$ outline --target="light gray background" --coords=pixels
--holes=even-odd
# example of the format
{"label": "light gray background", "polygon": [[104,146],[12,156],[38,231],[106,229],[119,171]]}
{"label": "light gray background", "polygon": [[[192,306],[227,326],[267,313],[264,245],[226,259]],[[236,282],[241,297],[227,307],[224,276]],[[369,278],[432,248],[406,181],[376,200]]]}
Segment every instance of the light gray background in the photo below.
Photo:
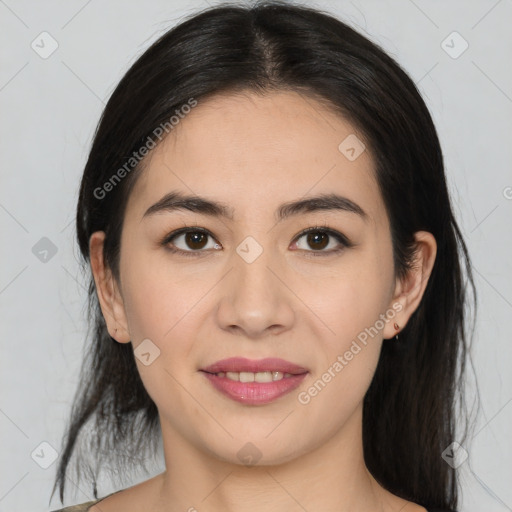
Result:
{"label": "light gray background", "polygon": [[[1,113],[0,157],[1,163],[0,222],[2,237],[0,275],[1,340],[0,425],[1,436],[0,511],[40,511],[60,508],[56,495],[47,507],[57,462],[44,469],[39,465],[51,461],[51,451],[44,441],[59,451],[81,360],[85,329],[85,282],[79,271],[74,236],[74,218],[78,186],[94,129],[108,97],[128,67],[155,38],[190,12],[207,6],[206,0],[186,1],[48,1],[0,0],[0,103]],[[511,425],[512,415],[511,329],[512,301],[511,215],[512,211],[512,149],[511,0],[457,1],[388,0],[318,1],[312,4],[333,12],[377,42],[402,64],[418,85],[434,117],[442,143],[455,210],[472,255],[479,296],[479,312],[473,356],[483,407],[468,451],[469,459],[457,469],[462,477],[462,512],[512,511]],[[469,48],[456,59],[448,54],[441,43],[455,30],[468,42]],[[32,41],[42,46],[39,35],[45,30],[59,43],[56,51],[45,60],[31,48]],[[31,250],[43,236],[50,239],[58,251],[44,263]],[[67,505],[94,499],[83,483],[68,497]],[[452,45],[452,54],[462,48],[463,41],[451,38],[444,45]],[[115,490],[105,481],[99,488],[100,496]],[[474,390],[474,380],[469,367],[469,388]],[[133,484],[152,476],[139,477]]]}

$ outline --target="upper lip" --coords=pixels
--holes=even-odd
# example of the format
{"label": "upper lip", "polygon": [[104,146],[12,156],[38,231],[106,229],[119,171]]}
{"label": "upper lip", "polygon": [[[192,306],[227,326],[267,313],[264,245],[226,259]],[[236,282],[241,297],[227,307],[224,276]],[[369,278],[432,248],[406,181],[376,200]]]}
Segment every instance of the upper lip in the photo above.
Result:
{"label": "upper lip", "polygon": [[301,374],[309,372],[306,368],[300,366],[285,360],[278,358],[266,358],[257,360],[253,360],[241,357],[231,358],[220,360],[208,366],[200,369],[208,373],[231,372],[250,372],[254,373],[272,371],[294,374]]}

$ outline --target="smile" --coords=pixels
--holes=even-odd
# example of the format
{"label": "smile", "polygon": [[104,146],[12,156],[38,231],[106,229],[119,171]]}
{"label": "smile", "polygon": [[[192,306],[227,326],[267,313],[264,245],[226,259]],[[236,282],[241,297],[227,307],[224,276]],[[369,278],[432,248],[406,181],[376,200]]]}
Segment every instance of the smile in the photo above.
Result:
{"label": "smile", "polygon": [[292,362],[279,358],[272,357],[256,360],[248,359],[244,357],[233,357],[226,359],[222,359],[199,370],[206,377],[215,390],[234,401],[248,405],[262,405],[267,404],[289,393],[299,386],[309,372],[307,368]]}

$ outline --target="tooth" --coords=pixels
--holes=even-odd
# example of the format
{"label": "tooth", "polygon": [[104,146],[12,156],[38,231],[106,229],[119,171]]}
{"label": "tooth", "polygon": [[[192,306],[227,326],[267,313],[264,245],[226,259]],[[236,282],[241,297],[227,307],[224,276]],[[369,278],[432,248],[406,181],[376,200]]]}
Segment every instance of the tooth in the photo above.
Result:
{"label": "tooth", "polygon": [[240,382],[254,382],[255,378],[255,377],[254,373],[250,372],[240,372],[239,374],[239,378]]}
{"label": "tooth", "polygon": [[259,372],[255,374],[255,382],[265,383],[268,382],[272,382],[272,373],[269,371],[265,372]]}
{"label": "tooth", "polygon": [[225,377],[229,379],[234,381],[247,382],[254,382],[265,383],[280,380],[284,378],[293,377],[293,374],[289,373],[285,373],[277,371],[266,371],[257,373],[249,372],[219,372],[215,374],[219,377]]}

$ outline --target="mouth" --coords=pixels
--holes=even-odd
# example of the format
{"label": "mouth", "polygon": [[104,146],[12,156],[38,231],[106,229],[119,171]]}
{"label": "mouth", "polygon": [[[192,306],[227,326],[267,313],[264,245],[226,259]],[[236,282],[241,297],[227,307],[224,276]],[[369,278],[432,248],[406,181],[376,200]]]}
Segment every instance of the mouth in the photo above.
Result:
{"label": "mouth", "polygon": [[269,403],[287,394],[299,386],[310,371],[305,368],[282,359],[270,358],[259,360],[251,360],[243,358],[230,358],[215,363],[200,370],[216,390],[234,401],[248,405],[261,405]]}

